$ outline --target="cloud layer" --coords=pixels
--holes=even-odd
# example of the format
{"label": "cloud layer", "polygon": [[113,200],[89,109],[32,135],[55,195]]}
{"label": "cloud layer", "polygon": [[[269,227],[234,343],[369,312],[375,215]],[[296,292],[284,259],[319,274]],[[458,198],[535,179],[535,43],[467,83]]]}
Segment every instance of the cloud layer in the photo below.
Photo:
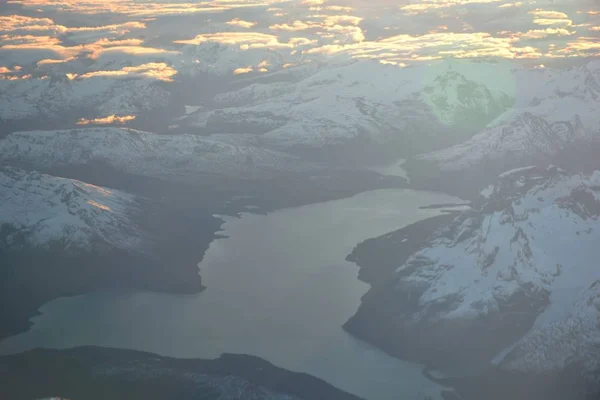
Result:
{"label": "cloud layer", "polygon": [[[205,50],[213,44],[231,48],[227,61],[232,74],[272,71],[273,67],[316,60],[331,61],[335,58],[376,59],[383,63],[401,66],[445,58],[473,58],[523,60],[539,60],[540,65],[551,60],[599,56],[600,11],[592,0],[532,0],[518,1],[496,0],[250,0],[226,0],[187,2],[102,0],[8,0],[9,7],[0,15],[0,40],[0,78],[5,79],[22,79],[37,70],[68,68],[70,74],[81,79],[91,76],[150,78],[170,81],[178,71],[188,70],[194,64],[214,64]],[[267,57],[249,55],[256,51],[278,53]],[[189,47],[199,47],[199,51],[190,51]],[[271,62],[278,56],[281,62]]]}

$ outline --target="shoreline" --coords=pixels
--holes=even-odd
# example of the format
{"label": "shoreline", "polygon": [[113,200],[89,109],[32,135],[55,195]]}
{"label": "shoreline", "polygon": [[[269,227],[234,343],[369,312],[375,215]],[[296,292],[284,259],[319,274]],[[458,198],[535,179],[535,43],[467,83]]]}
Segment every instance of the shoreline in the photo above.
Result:
{"label": "shoreline", "polygon": [[422,248],[428,237],[438,229],[451,221],[457,215],[459,211],[444,211],[443,214],[421,220],[395,231],[373,238],[368,239],[356,245],[351,253],[346,257],[346,261],[354,263],[359,267],[358,279],[374,287],[383,284],[388,277],[413,254]]}
{"label": "shoreline", "polygon": [[[419,241],[415,239],[413,245],[409,245],[409,239],[419,237],[422,246],[427,243],[425,230],[430,233],[455,218],[442,215],[421,221],[397,231],[364,241],[356,246],[346,259],[359,265],[359,279],[371,284],[371,288],[363,297],[358,310],[343,326],[344,330],[353,336],[380,349],[390,356],[403,360],[424,364],[423,375],[429,380],[446,388],[442,393],[443,400],[572,400],[587,400],[600,398],[600,384],[597,380],[597,376],[590,376],[589,368],[577,363],[567,364],[558,371],[548,374],[529,372],[511,371],[502,365],[493,365],[487,358],[479,359],[477,355],[471,360],[468,371],[456,373],[451,377],[435,377],[435,371],[453,371],[462,359],[443,354],[431,355],[438,358],[438,364],[424,357],[422,349],[404,344],[402,328],[397,326],[394,320],[394,315],[399,299],[394,296],[394,288],[389,279],[390,275],[415,252],[420,250]],[[464,360],[470,359],[465,353]]]}
{"label": "shoreline", "polygon": [[[144,227],[151,234],[144,246],[151,251],[128,251],[115,248],[110,248],[102,251],[86,249],[66,249],[60,245],[47,248],[26,248],[17,250],[5,249],[0,251],[0,258],[6,261],[6,265],[0,272],[2,278],[0,282],[0,340],[27,331],[31,326],[31,318],[39,314],[39,308],[48,302],[57,298],[75,296],[99,290],[131,289],[184,294],[198,293],[205,289],[198,266],[211,242],[221,236],[217,233],[223,224],[222,219],[200,215],[192,217],[175,210],[164,210],[159,202],[151,205],[147,202],[140,213],[152,215],[152,223]],[[157,213],[157,209],[162,209],[161,214]]]}
{"label": "shoreline", "polygon": [[[198,266],[211,243],[221,237],[219,233],[224,222],[218,215],[238,216],[246,212],[262,214],[276,210],[348,197],[362,192],[385,188],[404,188],[408,186],[403,179],[368,179],[378,174],[367,171],[356,180],[355,170],[332,171],[318,180],[302,174],[286,175],[278,179],[249,181],[207,175],[187,184],[123,173],[101,163],[83,165],[55,168],[37,169],[30,165],[17,165],[26,170],[35,170],[52,175],[65,177],[104,187],[122,190],[136,195],[141,203],[133,218],[150,236],[146,246],[151,248],[150,254],[111,249],[101,254],[91,251],[69,252],[59,248],[50,249],[0,250],[0,257],[11,260],[0,272],[0,340],[26,331],[31,327],[30,319],[39,314],[39,307],[56,298],[73,296],[104,289],[133,289],[177,293],[199,293],[204,289]],[[257,208],[247,208],[249,203]]]}
{"label": "shoreline", "polygon": [[348,256],[347,261],[353,262],[359,266],[359,279],[367,283],[372,287],[362,296],[360,305],[356,311],[344,324],[342,328],[351,335],[376,347],[392,357],[420,364],[428,364],[427,360],[411,355],[411,349],[404,346],[396,328],[392,317],[397,300],[394,295],[393,283],[390,279],[398,267],[405,263],[409,257],[424,247],[427,243],[427,239],[439,229],[450,223],[460,212],[456,211],[451,211],[422,220],[395,231],[370,239],[358,244]]}
{"label": "shoreline", "polygon": [[[224,271],[219,275],[225,278],[238,276],[242,287],[240,300],[257,289],[252,280],[252,274],[256,275],[256,282],[276,280],[269,274],[257,275],[252,269],[244,268],[245,262],[249,265],[272,265],[275,271],[280,263],[258,262],[241,252],[239,257],[232,259],[230,265],[239,265],[250,274],[233,275],[225,268],[202,268],[202,276],[209,290],[197,296],[164,296],[142,295],[123,302],[117,301],[113,310],[102,305],[104,296],[100,295],[100,303],[91,297],[90,308],[87,304],[88,297],[81,301],[77,298],[59,302],[75,313],[57,313],[56,322],[52,314],[52,308],[42,310],[46,315],[38,320],[41,324],[33,328],[38,334],[33,333],[12,343],[26,345],[11,347],[7,341],[6,350],[21,351],[39,346],[60,348],[69,345],[85,344],[135,348],[177,357],[197,356],[202,357],[213,357],[228,351],[258,355],[283,367],[308,372],[352,393],[368,398],[378,398],[393,399],[396,393],[417,394],[424,393],[437,396],[439,388],[422,377],[420,367],[391,358],[381,352],[360,344],[340,329],[347,318],[355,312],[367,286],[355,279],[357,271],[353,266],[342,261],[355,244],[371,236],[377,236],[425,217],[438,215],[438,211],[416,211],[420,205],[438,202],[452,202],[452,198],[429,193],[416,193],[410,190],[387,189],[374,191],[342,200],[339,205],[334,201],[269,213],[268,217],[250,215],[246,218],[226,218],[227,223],[222,234],[229,235],[229,229],[239,225],[250,229],[240,230],[238,236],[231,232],[232,238],[221,242],[216,251],[207,253],[205,260],[206,265],[222,266],[215,262],[212,256],[232,252],[250,242],[249,254],[269,254],[269,248],[285,249],[284,243],[295,249],[291,260],[296,260],[297,271],[305,271],[309,261],[316,271],[319,265],[339,265],[324,279],[316,278],[322,283],[315,283],[313,301],[299,303],[300,299],[290,301],[289,311],[296,310],[316,315],[303,320],[289,312],[275,313],[258,302],[244,310],[242,315],[253,315],[252,310],[259,306],[260,313],[255,314],[259,319],[266,315],[267,321],[271,320],[285,328],[284,336],[278,330],[272,341],[268,338],[268,325],[263,332],[257,330],[263,339],[244,339],[245,327],[252,335],[254,327],[248,324],[229,325],[242,327],[239,334],[227,329],[227,324],[220,324],[221,320],[239,320],[238,313],[226,313],[212,324],[209,315],[218,314],[234,306],[220,307],[219,304],[239,304],[226,302],[233,297],[223,298],[223,302],[216,302],[217,307],[211,306],[213,293],[226,292],[237,287],[216,279],[207,271]],[[325,338],[332,338],[331,347],[319,349],[323,342],[316,333],[308,338],[315,337],[314,342],[301,343],[299,349],[314,349],[310,368],[303,369],[304,358],[311,352],[292,350],[288,356],[278,355],[278,348],[286,343],[296,347],[294,338],[302,332],[319,332]],[[279,287],[286,288],[288,283],[296,287],[293,297],[286,291],[285,298],[292,298],[306,293],[307,281],[293,273],[286,274],[285,281],[279,286],[267,285],[261,293],[276,293]],[[264,246],[245,239],[252,238],[253,233],[263,232],[263,226],[269,232],[277,233],[274,237],[290,237],[275,247],[270,246],[271,240],[263,240]],[[330,288],[341,288],[340,293],[343,297],[332,313],[318,308],[311,312],[312,306],[319,307],[319,302],[334,294]],[[328,232],[337,232],[331,243],[327,240],[328,234],[316,236],[322,238],[294,245],[299,235],[309,235],[321,226]],[[239,345],[231,341],[220,340],[213,346],[209,336],[228,338],[227,331],[240,338]],[[315,258],[316,264],[306,254],[306,249],[319,248],[320,245],[336,251],[323,249],[323,253]],[[62,339],[61,332],[73,323],[81,325],[84,329],[75,328],[71,339]],[[259,226],[257,222],[274,217],[280,219],[281,234],[269,220]],[[152,328],[146,338],[141,338],[139,348],[135,338],[145,334],[138,327]],[[82,337],[77,333],[91,330],[94,339],[86,339],[84,332]],[[132,310],[133,327],[129,328],[128,310]],[[113,329],[110,314],[126,318],[117,318]],[[295,227],[294,221],[304,221],[302,229]],[[400,205],[406,210],[415,210],[416,215],[411,211],[400,211],[396,208]],[[293,327],[296,334],[288,338],[287,334]],[[170,337],[182,339],[170,345]],[[374,212],[379,215],[376,221],[370,222]],[[96,311],[100,314],[100,322],[96,326]],[[165,326],[160,315],[164,315],[169,323]],[[378,373],[372,370],[379,367],[387,369]],[[92,310],[88,316],[77,316],[87,311]],[[70,315],[76,317],[63,319],[60,315]],[[293,320],[303,322],[295,329],[296,324]],[[261,347],[274,349],[260,352]],[[279,213],[283,213],[289,217],[279,218]],[[318,328],[320,320],[326,328]],[[315,327],[303,330],[302,325]],[[191,338],[189,346],[183,339]],[[193,351],[186,355],[186,347]],[[143,305],[138,314],[137,305]],[[46,327],[50,339],[46,340]],[[26,344],[27,337],[34,339]],[[187,314],[176,311],[189,310]],[[157,299],[154,303],[146,299]],[[253,288],[246,292],[244,287]],[[116,339],[102,339],[109,336]],[[360,221],[369,222],[364,226]],[[281,257],[273,260],[285,260]],[[193,307],[194,303],[202,307]],[[176,332],[171,337],[170,331]],[[232,244],[225,246],[226,241]],[[266,234],[260,237],[270,237]],[[315,212],[310,211],[314,206]],[[161,326],[165,329],[164,335]]]}

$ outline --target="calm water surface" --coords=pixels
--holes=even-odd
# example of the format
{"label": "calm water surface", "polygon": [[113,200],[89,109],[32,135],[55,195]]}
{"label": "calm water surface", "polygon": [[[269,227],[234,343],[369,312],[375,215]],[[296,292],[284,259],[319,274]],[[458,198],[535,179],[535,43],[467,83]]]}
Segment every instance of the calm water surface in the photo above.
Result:
{"label": "calm water surface", "polygon": [[213,241],[199,267],[207,290],[197,295],[172,295],[143,292],[95,293],[52,301],[43,307],[31,330],[0,343],[0,353],[9,353],[37,347],[63,348],[81,345],[100,345],[149,351],[168,356],[214,358],[225,352],[257,355],[287,369],[306,372],[322,378],[338,387],[370,400],[410,400],[439,395],[439,387],[422,377],[420,366],[395,359],[345,333],[340,326],[358,309],[361,297],[369,286],[357,280],[358,267],[343,260],[357,243],[437,214],[437,210],[418,210],[421,205],[460,202],[457,198],[436,193],[407,190],[379,190],[360,194],[350,198],[277,211],[267,215],[244,214],[241,218],[226,218],[222,233],[229,238]]}

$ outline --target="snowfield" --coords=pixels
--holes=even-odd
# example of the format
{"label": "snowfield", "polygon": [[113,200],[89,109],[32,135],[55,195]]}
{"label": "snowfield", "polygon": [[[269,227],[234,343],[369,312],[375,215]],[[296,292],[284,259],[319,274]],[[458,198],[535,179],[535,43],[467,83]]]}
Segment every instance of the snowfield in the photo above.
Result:
{"label": "snowfield", "polygon": [[24,246],[46,247],[55,241],[67,249],[76,248],[89,250],[107,245],[122,249],[139,249],[142,239],[142,233],[134,220],[134,214],[137,209],[136,199],[131,195],[117,190],[108,189],[75,180],[56,177],[35,172],[29,172],[11,167],[1,167],[0,172],[0,210],[0,247],[9,247],[16,250]]}
{"label": "snowfield", "polygon": [[485,85],[486,75],[493,67],[483,65],[478,73],[473,73],[471,64],[459,65],[454,69],[445,65],[422,68],[402,68],[382,64],[376,61],[365,60],[358,62],[347,62],[320,68],[309,74],[294,80],[254,83],[235,91],[219,94],[214,98],[217,108],[190,114],[186,120],[187,126],[214,131],[264,134],[265,140],[283,148],[301,145],[312,147],[342,143],[352,138],[365,137],[379,143],[387,143],[398,140],[426,141],[420,135],[437,137],[439,141],[457,129],[474,131],[475,127],[484,126],[503,112],[513,103],[513,96],[492,85],[492,90]]}
{"label": "snowfield", "polygon": [[[467,354],[479,348],[491,355],[502,354],[494,359],[504,368],[544,374],[559,371],[569,363],[580,360],[587,364],[590,374],[597,366],[598,354],[597,345],[600,341],[600,273],[596,261],[599,257],[600,229],[600,170],[589,176],[569,176],[554,166],[546,170],[529,167],[510,171],[500,176],[496,185],[488,190],[480,208],[463,212],[447,227],[437,232],[425,248],[411,256],[395,273],[393,288],[399,302],[408,297],[414,307],[395,314],[404,332],[420,332],[419,339],[435,348],[454,344]],[[444,340],[428,332],[435,330],[444,331]],[[512,325],[520,328],[506,331],[504,325]]]}
{"label": "snowfield", "polygon": [[0,80],[0,120],[55,119],[67,116],[75,117],[74,112],[80,111],[83,117],[93,109],[94,117],[103,117],[113,115],[136,115],[142,112],[167,106],[171,100],[171,96],[169,92],[158,85],[155,80],[147,79],[116,79],[112,77],[97,76],[86,78],[69,79],[66,74],[51,77],[16,80]]}

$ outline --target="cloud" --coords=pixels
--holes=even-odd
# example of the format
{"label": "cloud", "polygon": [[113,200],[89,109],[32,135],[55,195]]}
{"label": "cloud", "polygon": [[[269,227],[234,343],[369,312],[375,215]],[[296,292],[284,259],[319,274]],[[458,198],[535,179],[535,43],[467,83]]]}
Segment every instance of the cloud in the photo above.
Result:
{"label": "cloud", "polygon": [[353,11],[353,7],[345,6],[333,5],[329,5],[324,8],[325,10],[330,11],[343,12],[348,13]]}
{"label": "cloud", "polygon": [[6,59],[12,62],[20,65],[24,65],[37,62],[43,59],[62,59],[71,58],[81,50],[79,49],[64,47],[59,40],[55,38],[47,36],[20,35],[18,36],[0,35],[0,40],[3,44],[0,48],[0,59]]}
{"label": "cloud", "polygon": [[570,26],[573,24],[571,20],[566,13],[556,11],[539,9],[536,9],[529,12],[534,16],[533,22],[534,24],[546,26],[564,26],[562,27]]}
{"label": "cloud", "polygon": [[[142,54],[159,53],[160,49],[142,48],[143,40],[130,38],[123,38],[123,36],[133,31],[146,29],[145,22],[133,21],[114,24],[91,26],[79,26],[69,27],[55,23],[52,19],[15,15],[0,16],[0,40],[2,44],[0,48],[0,58],[14,58],[15,62],[22,64],[36,63],[40,65],[56,64],[62,61],[69,61],[81,56],[90,56],[95,58],[109,47],[131,54]],[[127,51],[124,46],[130,47]]]}
{"label": "cloud", "polygon": [[247,66],[249,67],[241,67],[234,70],[233,73],[235,75],[246,74],[251,72],[255,69],[251,66]]}
{"label": "cloud", "polygon": [[294,20],[292,23],[283,23],[273,24],[268,27],[272,30],[281,31],[299,31],[311,29],[318,29],[326,31],[331,31],[337,29],[341,26],[352,26],[354,27],[360,23],[363,19],[363,18],[350,15],[324,15],[318,14],[309,16],[311,21]]}
{"label": "cloud", "polygon": [[320,27],[320,25],[315,23],[305,22],[297,20],[290,23],[274,24],[269,27],[271,30],[290,31],[300,31]]}
{"label": "cloud", "polygon": [[322,42],[327,40],[331,43],[343,44],[364,41],[365,37],[363,30],[358,26],[364,18],[351,15],[310,14],[306,16],[306,20],[301,20],[297,19],[291,22],[271,24],[268,28],[273,31],[292,32],[307,31],[317,37]]}
{"label": "cloud", "polygon": [[[59,39],[46,36],[0,36],[0,40],[5,44],[0,49],[0,54],[10,51],[29,63],[33,62],[38,64],[42,61],[41,65],[51,63],[46,60],[52,60],[57,64],[60,60],[67,61],[72,60],[79,56],[83,56],[92,59],[99,59],[102,57],[118,55],[137,56],[152,56],[155,58],[165,58],[178,55],[179,52],[166,50],[158,48],[140,46],[143,42],[138,39],[131,39],[115,40],[103,39],[86,45],[64,46]],[[131,56],[128,61],[131,62]]]}
{"label": "cloud", "polygon": [[538,25],[549,26],[563,26],[567,27],[572,25],[572,21],[569,19],[553,19],[541,18],[537,18],[533,20],[533,24],[534,23]]}
{"label": "cloud", "polygon": [[172,57],[180,55],[180,52],[176,51],[167,50],[159,48],[146,47],[133,45],[123,46],[117,45],[119,46],[110,46],[106,47],[100,46],[89,55],[89,58],[96,59],[109,55],[116,55],[114,54],[129,56],[152,56],[160,58]]}
{"label": "cloud", "polygon": [[324,18],[325,18],[324,23],[327,26],[344,24],[355,25],[359,25],[363,18],[351,15],[325,15]]}
{"label": "cloud", "polygon": [[166,63],[149,63],[138,66],[126,67],[118,70],[105,70],[88,72],[83,74],[67,74],[70,80],[81,79],[88,79],[98,77],[102,77],[123,78],[127,79],[132,78],[145,78],[168,82],[171,82],[173,77],[177,74],[177,71]]}
{"label": "cloud", "polygon": [[534,15],[535,18],[548,19],[568,19],[568,15],[564,13],[555,11],[549,11],[541,9],[535,9],[530,12],[530,14]]}
{"label": "cloud", "polygon": [[521,39],[544,39],[550,36],[570,36],[576,33],[574,31],[570,31],[566,29],[560,28],[549,28],[545,29],[541,29],[531,30],[525,33],[516,35]]}
{"label": "cloud", "polygon": [[[540,0],[534,1],[504,0],[378,0],[374,2],[366,0],[294,0],[205,0],[182,2],[175,0],[10,0],[38,17],[12,15],[0,17],[0,65],[35,63],[40,67],[66,63],[84,58],[96,61],[93,68],[123,76],[140,74],[118,68],[130,62],[141,64],[171,64],[183,70],[197,59],[203,63],[212,64],[203,52],[204,60],[191,50],[192,60],[188,60],[188,48],[207,43],[216,43],[231,47],[231,53],[219,53],[234,60],[228,70],[250,68],[250,72],[261,72],[260,55],[251,55],[245,50],[258,49],[274,50],[273,56],[282,58],[278,64],[299,63],[331,56],[377,59],[385,63],[397,65],[443,58],[495,58],[524,59],[540,57],[575,57],[596,51],[592,39],[581,39],[582,35],[594,36],[599,29],[594,19],[599,13],[571,0]],[[187,46],[180,52],[158,44],[167,40]],[[68,68],[79,73],[78,77],[85,76],[82,64],[73,62]],[[106,23],[95,26],[89,23],[98,14],[102,14]],[[201,24],[197,16],[190,18],[190,13],[210,13]],[[65,21],[80,21],[87,20],[82,26],[67,26]],[[192,19],[194,32],[187,38],[181,32],[188,32]],[[52,16],[62,12],[76,17],[56,18]],[[165,32],[178,34],[175,38],[160,36]],[[141,37],[151,38],[146,44]]]}
{"label": "cloud", "polygon": [[491,3],[495,3],[503,0],[430,0],[428,1],[419,1],[406,5],[400,7],[401,10],[405,12],[409,15],[417,15],[425,12],[452,7],[481,3],[479,4]]}
{"label": "cloud", "polygon": [[65,35],[90,32],[102,33],[104,35],[123,35],[134,30],[145,29],[146,25],[142,22],[134,21],[117,24],[102,25],[98,26],[68,27],[63,25],[55,24],[53,20],[49,18],[40,18],[18,15],[12,15],[8,16],[0,16],[0,33],[5,34],[17,35],[34,34],[42,36],[49,36],[56,37],[61,35]]}
{"label": "cloud", "polygon": [[70,59],[44,59],[37,62],[37,65],[40,66],[46,65],[63,64],[68,62],[72,60],[72,58],[68,58]]}
{"label": "cloud", "polygon": [[20,80],[32,78],[30,74],[22,74],[21,71],[21,67],[17,66],[12,68],[12,69],[4,66],[0,66],[0,80]]}
{"label": "cloud", "polygon": [[206,34],[197,35],[194,39],[186,40],[181,40],[175,41],[175,43],[197,45],[207,42],[212,42],[233,45],[239,45],[242,49],[267,47],[272,49],[279,48],[289,48],[294,46],[289,43],[281,43],[278,36],[274,35],[257,32],[220,32],[222,33]]}
{"label": "cloud", "polygon": [[154,17],[170,15],[181,15],[197,13],[214,13],[237,8],[264,6],[278,2],[273,0],[223,0],[207,1],[195,3],[191,2],[164,2],[115,0],[90,1],[86,0],[12,0],[11,2],[33,10],[65,12],[94,15],[107,13],[127,15],[134,17]]}
{"label": "cloud", "polygon": [[143,40],[139,39],[132,38],[126,39],[113,39],[103,38],[93,43],[93,45],[104,48],[108,47],[119,46],[139,46],[143,44]]}
{"label": "cloud", "polygon": [[131,56],[144,56],[145,62],[150,57],[154,60],[178,55],[180,53],[158,48],[143,46],[143,40],[135,38],[126,38],[122,36],[136,30],[142,30],[148,28],[144,22],[134,21],[113,24],[93,26],[80,26],[68,27],[55,23],[51,18],[38,18],[26,16],[12,15],[8,16],[0,16],[0,60],[11,60],[22,65],[34,63],[39,66],[69,62],[77,58],[86,58],[97,59],[108,56],[113,57],[118,54],[128,56],[131,63]]}
{"label": "cloud", "polygon": [[365,40],[364,33],[360,27],[352,26],[348,26],[334,25],[326,28],[326,32],[328,32],[332,34],[342,36],[336,38],[336,42],[341,43],[345,43],[347,38],[349,42],[360,42]]}
{"label": "cloud", "polygon": [[48,36],[20,35],[11,35],[5,34],[0,36],[0,39],[3,43],[2,48],[10,48],[10,46],[29,46],[27,45],[36,46],[40,45],[45,46],[57,46],[61,44],[60,40],[54,37]]}
{"label": "cloud", "polygon": [[581,37],[573,41],[568,42],[565,48],[558,50],[557,53],[564,55],[568,57],[584,56],[589,57],[596,57],[600,56],[600,41],[595,37]]}
{"label": "cloud", "polygon": [[450,33],[434,33],[416,36],[406,35],[399,35],[373,42],[363,42],[359,44],[344,46],[326,46],[310,50],[309,52],[330,54],[347,53],[356,58],[366,58],[383,59],[396,62],[415,61],[425,61],[438,59],[446,57],[467,58],[493,57],[515,59],[540,57],[542,52],[532,46],[514,46],[515,38],[511,37],[498,38],[486,33]]}
{"label": "cloud", "polygon": [[245,28],[251,28],[257,25],[257,23],[255,22],[245,21],[238,18],[235,18],[227,22],[228,25],[237,26],[239,26]]}
{"label": "cloud", "polygon": [[520,7],[524,4],[521,2],[516,2],[512,3],[505,3],[498,6],[498,8],[513,8]]}
{"label": "cloud", "polygon": [[[270,7],[271,12],[284,13],[286,17],[269,14],[270,23],[267,28],[255,29],[251,32],[230,32],[203,34],[183,43],[196,44],[212,41],[245,49],[262,47],[276,50],[285,56],[301,54],[304,61],[319,57],[348,56],[359,59],[377,59],[386,63],[396,65],[447,58],[495,58],[516,60],[542,58],[548,53],[566,57],[557,51],[576,39],[578,34],[567,12],[552,9],[540,8],[544,1],[538,1],[535,9],[529,2],[497,0],[408,0],[403,4],[387,3],[372,7],[372,3],[357,1],[335,3],[341,7],[337,12],[328,11],[329,4],[308,2],[309,10],[299,7]],[[395,35],[393,30],[385,30],[391,26],[401,27],[404,32],[411,30],[416,33]],[[294,34],[302,35],[294,40],[303,43],[301,48],[289,37]],[[289,57],[286,62],[298,62],[295,58]],[[348,9],[344,8],[347,3],[353,5]],[[246,63],[240,63],[239,67],[245,68]]]}
{"label": "cloud", "polygon": [[109,116],[91,119],[87,119],[83,118],[77,121],[77,125],[96,125],[117,124],[124,124],[132,121],[136,119],[136,116],[130,115],[121,116],[113,115]]}

